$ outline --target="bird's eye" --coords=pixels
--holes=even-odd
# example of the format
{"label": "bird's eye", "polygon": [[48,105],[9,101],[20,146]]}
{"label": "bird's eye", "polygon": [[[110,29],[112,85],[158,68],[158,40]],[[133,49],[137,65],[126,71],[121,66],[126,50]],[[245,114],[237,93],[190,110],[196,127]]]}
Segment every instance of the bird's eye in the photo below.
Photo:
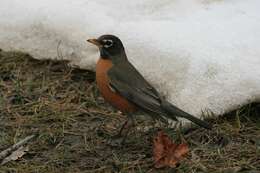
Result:
{"label": "bird's eye", "polygon": [[113,41],[111,40],[103,40],[104,46],[106,48],[108,48],[112,46],[113,45]]}

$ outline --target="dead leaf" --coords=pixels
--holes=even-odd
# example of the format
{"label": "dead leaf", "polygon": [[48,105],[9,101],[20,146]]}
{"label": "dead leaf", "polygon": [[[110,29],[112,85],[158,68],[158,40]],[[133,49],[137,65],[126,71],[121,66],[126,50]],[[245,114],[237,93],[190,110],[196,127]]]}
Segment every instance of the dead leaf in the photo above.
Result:
{"label": "dead leaf", "polygon": [[22,146],[20,147],[16,150],[12,152],[9,156],[4,159],[3,160],[1,163],[1,165],[3,165],[11,161],[12,161],[16,160],[20,158],[25,154],[26,154],[27,151],[29,151],[29,147],[27,145],[26,147]]}
{"label": "dead leaf", "polygon": [[176,166],[184,157],[188,152],[189,151],[188,146],[186,143],[177,144],[172,141],[163,131],[159,131],[157,135],[157,136],[154,137],[153,142],[153,156],[156,168],[160,168],[168,166],[172,168],[176,167]]}

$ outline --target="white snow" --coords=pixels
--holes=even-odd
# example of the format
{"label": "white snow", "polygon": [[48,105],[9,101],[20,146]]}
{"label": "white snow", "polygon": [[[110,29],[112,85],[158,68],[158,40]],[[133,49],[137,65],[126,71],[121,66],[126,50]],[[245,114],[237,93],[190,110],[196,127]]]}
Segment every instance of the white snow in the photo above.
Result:
{"label": "white snow", "polygon": [[176,105],[190,113],[200,116],[201,111],[209,110],[218,115],[236,108],[247,103],[260,100],[260,0],[254,0],[134,0],[128,1],[116,0],[15,0],[0,0],[0,48],[7,50],[20,50],[28,52],[37,58],[58,58],[57,48],[66,59],[71,59],[73,64],[86,68],[93,68],[98,57],[98,49],[87,43],[86,39],[96,37],[105,34],[114,34],[120,37],[124,44],[129,58],[146,77],[150,81]]}

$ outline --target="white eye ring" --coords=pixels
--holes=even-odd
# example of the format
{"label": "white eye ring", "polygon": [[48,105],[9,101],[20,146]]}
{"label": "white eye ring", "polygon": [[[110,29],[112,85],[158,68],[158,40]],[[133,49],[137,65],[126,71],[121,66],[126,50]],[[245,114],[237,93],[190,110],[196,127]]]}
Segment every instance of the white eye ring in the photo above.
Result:
{"label": "white eye ring", "polygon": [[107,48],[111,47],[113,45],[113,41],[111,40],[103,40],[104,44],[104,47]]}

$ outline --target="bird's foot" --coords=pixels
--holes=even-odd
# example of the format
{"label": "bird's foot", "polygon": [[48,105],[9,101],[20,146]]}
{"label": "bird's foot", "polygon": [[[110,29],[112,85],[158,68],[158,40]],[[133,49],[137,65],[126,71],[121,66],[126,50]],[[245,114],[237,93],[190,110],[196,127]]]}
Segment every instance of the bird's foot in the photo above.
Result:
{"label": "bird's foot", "polygon": [[111,146],[116,147],[121,147],[125,144],[126,138],[126,136],[122,136],[121,134],[117,134],[113,136],[108,140],[108,144]]}

